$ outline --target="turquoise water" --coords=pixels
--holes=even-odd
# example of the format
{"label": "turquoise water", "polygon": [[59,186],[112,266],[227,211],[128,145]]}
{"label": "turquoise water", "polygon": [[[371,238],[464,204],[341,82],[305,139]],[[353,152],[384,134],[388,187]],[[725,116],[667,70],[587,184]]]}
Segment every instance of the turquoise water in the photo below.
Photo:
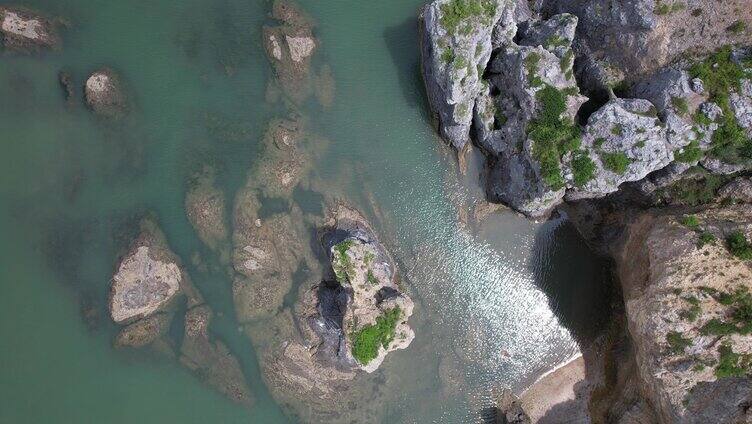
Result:
{"label": "turquoise water", "polygon": [[[195,253],[211,258],[186,219],[183,203],[187,179],[200,165],[212,164],[230,203],[258,154],[259,142],[269,119],[284,115],[284,107],[265,101],[271,71],[261,45],[261,26],[268,21],[269,2],[187,0],[181,1],[27,0],[24,5],[67,19],[63,50],[34,57],[0,56],[0,233],[0,400],[0,423],[105,422],[241,422],[268,423],[289,422],[266,390],[251,343],[239,333],[232,309],[230,281],[215,265],[204,271],[190,262]],[[593,257],[564,220],[534,224],[510,212],[500,212],[479,223],[462,218],[480,196],[477,162],[464,177],[456,169],[454,158],[435,136],[427,115],[418,66],[416,18],[422,0],[394,0],[366,3],[309,0],[300,3],[316,20],[320,46],[315,61],[331,66],[336,85],[335,103],[328,110],[308,104],[302,108],[318,133],[331,140],[311,174],[327,192],[340,193],[369,212],[395,258],[417,304],[413,326],[418,336],[409,349],[391,354],[384,365],[389,387],[399,389],[384,409],[384,422],[477,422],[499,387],[523,388],[544,371],[578,352],[578,342],[589,338],[606,312],[593,306],[605,298],[604,264]],[[120,351],[111,346],[116,329],[108,320],[106,302],[108,285],[120,248],[127,242],[136,218],[147,211],[156,214],[173,250],[183,258],[194,281],[218,315],[211,328],[238,358],[257,402],[249,411],[219,396],[174,361],[150,353]],[[58,71],[70,72],[79,88],[89,73],[101,66],[109,66],[123,76],[135,106],[123,122],[107,123],[94,118],[78,99],[67,106],[57,81]],[[97,312],[83,319],[81,309]]]}

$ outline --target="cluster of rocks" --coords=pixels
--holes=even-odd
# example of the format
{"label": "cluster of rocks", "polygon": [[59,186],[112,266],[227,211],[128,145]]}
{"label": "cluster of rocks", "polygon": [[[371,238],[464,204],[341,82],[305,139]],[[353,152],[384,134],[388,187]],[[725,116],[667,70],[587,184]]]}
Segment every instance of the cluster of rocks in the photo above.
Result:
{"label": "cluster of rocks", "polygon": [[[156,350],[170,356],[177,356],[181,363],[193,371],[210,385],[234,401],[246,406],[253,405],[253,397],[246,383],[240,364],[221,341],[213,339],[208,330],[213,313],[192,283],[180,260],[169,248],[164,236],[152,219],[145,219],[141,224],[140,232],[118,264],[110,285],[109,308],[112,320],[122,328],[116,338],[115,346],[135,348],[151,346]],[[184,310],[184,333],[178,349],[167,334],[177,314]]]}
{"label": "cluster of rocks", "polygon": [[[487,157],[486,187],[488,199],[505,204],[530,217],[544,217],[564,201],[603,197],[616,191],[623,183],[640,182],[651,176],[649,190],[670,182],[697,163],[713,173],[737,172],[748,165],[704,152],[713,149],[713,136],[724,112],[701,79],[689,77],[687,62],[668,66],[671,61],[690,47],[677,42],[667,30],[671,25],[644,1],[609,6],[595,0],[583,2],[542,2],[537,6],[548,11],[548,19],[542,19],[523,2],[497,0],[460,2],[468,7],[457,7],[458,0],[438,0],[424,7],[421,20],[422,66],[430,104],[438,119],[440,133],[455,149],[462,150],[471,139]],[[724,113],[733,113],[735,121],[750,134],[749,97],[750,73],[743,50],[736,50],[731,57],[747,76],[729,90],[731,108]],[[749,42],[750,31],[726,31],[722,39],[735,43]],[[711,18],[728,21],[734,14],[729,6]],[[627,89],[617,99],[611,88],[618,81]],[[707,53],[718,45],[702,43],[694,53]],[[602,76],[616,69],[620,78]],[[613,23],[607,32],[594,30]],[[592,99],[580,94],[581,86]],[[609,43],[596,37],[605,37],[613,42]],[[670,48],[658,48],[667,42]]]}

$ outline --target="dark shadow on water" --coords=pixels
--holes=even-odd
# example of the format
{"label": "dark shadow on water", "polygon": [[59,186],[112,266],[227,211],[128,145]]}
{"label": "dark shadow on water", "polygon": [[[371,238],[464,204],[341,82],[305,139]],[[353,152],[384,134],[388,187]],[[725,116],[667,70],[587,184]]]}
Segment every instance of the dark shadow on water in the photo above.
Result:
{"label": "dark shadow on water", "polygon": [[285,214],[290,212],[290,202],[286,199],[282,198],[266,197],[260,194],[259,195],[261,205],[258,213],[259,217],[263,220],[267,219],[277,214]]}
{"label": "dark shadow on water", "polygon": [[298,206],[299,206],[304,213],[320,216],[324,215],[324,208],[325,200],[324,196],[317,191],[304,189],[297,185],[293,192],[293,199]]}
{"label": "dark shadow on water", "polygon": [[420,48],[418,42],[418,18],[408,18],[401,24],[387,28],[384,32],[384,38],[388,48],[394,65],[398,72],[398,77],[404,99],[410,107],[420,109],[421,115],[427,122],[430,120],[429,109],[420,67]]}
{"label": "dark shadow on water", "polygon": [[546,294],[551,308],[563,326],[568,329],[581,348],[585,347],[606,328],[611,317],[611,280],[608,260],[598,256],[591,251],[572,224],[564,218],[558,218],[548,222],[541,227],[536,236],[532,258],[532,265],[536,286]]}

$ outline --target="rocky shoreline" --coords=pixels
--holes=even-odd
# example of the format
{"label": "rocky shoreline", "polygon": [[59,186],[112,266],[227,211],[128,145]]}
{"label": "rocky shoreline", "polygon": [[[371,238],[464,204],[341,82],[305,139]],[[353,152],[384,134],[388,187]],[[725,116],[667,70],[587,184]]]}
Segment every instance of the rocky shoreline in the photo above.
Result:
{"label": "rocky shoreline", "polygon": [[[623,312],[615,317],[610,334],[586,347],[578,399],[568,399],[549,408],[575,422],[742,422],[749,419],[748,406],[752,398],[747,305],[750,294],[749,203],[747,175],[752,168],[752,119],[752,32],[745,28],[752,14],[748,5],[716,7],[702,0],[676,6],[648,0],[606,4],[597,0],[524,2],[487,0],[437,0],[426,6],[420,16],[422,67],[431,108],[438,119],[439,134],[462,155],[472,145],[486,156],[485,190],[489,201],[502,203],[533,219],[545,219],[555,210],[567,214],[595,251],[612,258]],[[500,403],[499,422],[531,422],[518,401],[506,397]],[[541,404],[528,405],[536,422],[561,422],[538,413]],[[619,363],[631,364],[614,372]],[[538,384],[533,390],[551,390]]]}

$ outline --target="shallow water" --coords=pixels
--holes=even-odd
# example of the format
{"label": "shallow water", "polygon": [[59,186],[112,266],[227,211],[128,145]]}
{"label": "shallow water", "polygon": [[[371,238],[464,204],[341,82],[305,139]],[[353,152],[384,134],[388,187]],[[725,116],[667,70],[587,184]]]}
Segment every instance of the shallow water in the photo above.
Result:
{"label": "shallow water", "polygon": [[[266,85],[271,73],[261,45],[261,27],[267,20],[268,2],[242,0],[136,1],[75,0],[25,0],[24,5],[68,19],[63,51],[34,57],[0,56],[0,232],[0,364],[0,422],[289,422],[264,387],[253,348],[235,323],[229,282],[218,263],[207,258],[205,268],[190,261],[197,254],[210,258],[186,219],[183,204],[188,177],[207,162],[218,170],[218,179],[230,202],[259,152],[259,142],[269,119],[285,115],[282,106],[265,101]],[[435,136],[427,116],[418,66],[416,14],[422,0],[390,0],[354,5],[350,2],[300,1],[317,22],[315,33],[322,43],[315,60],[330,65],[337,86],[333,106],[327,109],[312,105],[302,107],[317,132],[331,140],[311,175],[329,192],[341,193],[369,214],[395,257],[417,306],[412,322],[418,336],[408,350],[391,353],[383,367],[399,391],[394,402],[384,406],[386,422],[469,422],[479,420],[499,387],[521,388],[578,351],[578,342],[593,335],[607,311],[594,305],[606,304],[605,265],[587,250],[572,228],[562,218],[538,225],[507,211],[492,215],[481,223],[459,219],[480,196],[477,159],[464,177],[457,172],[454,158]],[[119,252],[131,233],[135,218],[147,211],[156,215],[174,251],[181,256],[199,289],[218,315],[211,328],[238,357],[257,401],[253,410],[245,410],[219,396],[175,362],[149,353],[120,351],[111,347],[116,328],[109,322],[105,305],[109,280]],[[105,123],[91,116],[78,98],[68,107],[57,81],[58,71],[67,70],[80,87],[88,73],[104,65],[120,72],[134,100],[133,111],[122,123]],[[296,201],[315,214],[321,195],[304,188],[295,192]],[[286,205],[270,198],[262,213],[285,213]],[[82,318],[81,308],[98,313]]]}

